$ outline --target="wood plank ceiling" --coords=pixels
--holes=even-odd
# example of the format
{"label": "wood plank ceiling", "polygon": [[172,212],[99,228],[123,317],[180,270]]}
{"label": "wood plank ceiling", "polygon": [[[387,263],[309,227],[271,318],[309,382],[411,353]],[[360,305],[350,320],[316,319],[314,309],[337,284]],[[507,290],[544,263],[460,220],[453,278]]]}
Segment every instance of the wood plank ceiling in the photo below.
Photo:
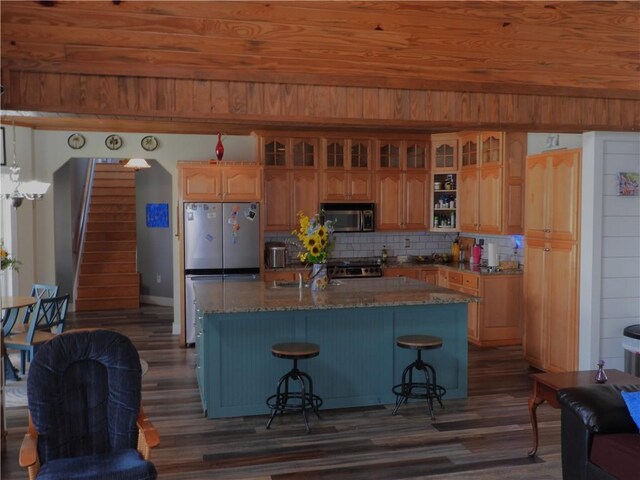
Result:
{"label": "wood plank ceiling", "polygon": [[3,119],[22,117],[22,122],[42,127],[72,128],[76,125],[139,129],[208,132],[224,124],[228,131],[246,132],[255,129],[383,129],[419,132],[484,127],[508,129],[579,131],[590,129],[638,130],[640,126],[640,2],[628,2],[162,2],[118,1],[86,2],[21,2],[4,0],[0,3],[2,49]]}

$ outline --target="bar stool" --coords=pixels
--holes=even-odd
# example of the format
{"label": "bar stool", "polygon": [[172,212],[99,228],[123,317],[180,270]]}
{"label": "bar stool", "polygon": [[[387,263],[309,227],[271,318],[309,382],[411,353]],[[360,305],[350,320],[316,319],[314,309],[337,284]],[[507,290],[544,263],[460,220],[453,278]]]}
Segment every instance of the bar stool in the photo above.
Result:
{"label": "bar stool", "polygon": [[[271,410],[271,414],[266,426],[268,430],[276,414],[287,412],[301,412],[303,416],[306,432],[310,432],[307,415],[307,410],[311,409],[319,419],[320,417],[318,410],[322,404],[322,399],[313,393],[313,381],[308,374],[298,369],[297,360],[312,358],[319,355],[320,347],[312,343],[280,343],[272,346],[271,351],[275,357],[293,360],[293,368],[281,377],[277,385],[277,393],[269,397],[266,402]],[[298,382],[300,391],[289,392],[289,380]]]}
{"label": "bar stool", "polygon": [[[434,336],[420,335],[408,335],[396,337],[396,345],[401,348],[417,350],[417,359],[405,368],[402,374],[402,383],[393,387],[393,392],[396,396],[396,404],[394,409],[392,415],[396,414],[401,404],[407,402],[409,398],[420,399],[426,399],[431,420],[435,420],[433,409],[433,398],[437,399],[441,407],[445,408],[441,399],[446,392],[446,389],[436,383],[436,372],[433,366],[423,361],[421,357],[422,350],[441,348],[443,343],[442,339]],[[413,382],[413,373],[414,370],[423,372],[425,378],[425,382]]]}

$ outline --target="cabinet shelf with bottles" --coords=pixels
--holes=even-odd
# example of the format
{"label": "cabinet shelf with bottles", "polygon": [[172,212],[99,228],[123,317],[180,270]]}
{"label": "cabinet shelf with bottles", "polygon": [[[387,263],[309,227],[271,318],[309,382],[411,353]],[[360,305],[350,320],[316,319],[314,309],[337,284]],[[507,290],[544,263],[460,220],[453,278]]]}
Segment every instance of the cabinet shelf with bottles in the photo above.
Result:
{"label": "cabinet shelf with bottles", "polygon": [[444,230],[451,230],[453,231],[457,229],[457,219],[458,193],[456,189],[457,185],[457,173],[452,172],[434,173],[432,176],[433,182],[431,211],[432,209],[431,222],[431,230],[443,231]]}

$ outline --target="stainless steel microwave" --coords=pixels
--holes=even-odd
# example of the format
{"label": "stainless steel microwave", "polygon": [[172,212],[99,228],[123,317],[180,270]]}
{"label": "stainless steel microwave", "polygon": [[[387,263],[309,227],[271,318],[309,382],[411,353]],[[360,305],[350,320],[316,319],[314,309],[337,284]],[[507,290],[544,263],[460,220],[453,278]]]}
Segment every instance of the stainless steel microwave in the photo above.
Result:
{"label": "stainless steel microwave", "polygon": [[324,220],[330,220],[334,222],[334,232],[373,232],[375,223],[375,204],[371,203],[321,203],[321,210],[323,213]]}

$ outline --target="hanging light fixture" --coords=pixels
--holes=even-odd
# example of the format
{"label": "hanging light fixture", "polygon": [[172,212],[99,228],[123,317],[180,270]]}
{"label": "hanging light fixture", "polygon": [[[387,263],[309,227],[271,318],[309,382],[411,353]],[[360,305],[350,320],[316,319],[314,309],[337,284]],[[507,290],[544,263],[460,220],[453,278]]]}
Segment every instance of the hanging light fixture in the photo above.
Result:
{"label": "hanging light fixture", "polygon": [[151,168],[150,167],[150,166],[146,160],[147,159],[141,158],[130,158],[123,166],[126,168],[131,168],[137,171],[141,169]]}
{"label": "hanging light fixture", "polygon": [[9,176],[3,175],[2,180],[2,197],[11,200],[12,207],[17,208],[22,204],[24,199],[30,200],[34,200],[42,198],[49,188],[50,183],[42,182],[34,180],[23,182],[20,179],[20,168],[17,164],[16,157],[16,149],[15,124],[12,127],[12,135],[13,157]]}

